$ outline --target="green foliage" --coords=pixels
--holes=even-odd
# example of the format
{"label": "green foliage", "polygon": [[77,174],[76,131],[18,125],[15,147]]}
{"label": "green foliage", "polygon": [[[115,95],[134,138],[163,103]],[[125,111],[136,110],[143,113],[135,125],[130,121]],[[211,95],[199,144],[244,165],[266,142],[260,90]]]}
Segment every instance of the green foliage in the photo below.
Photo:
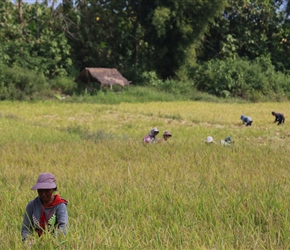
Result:
{"label": "green foliage", "polygon": [[208,92],[208,93],[222,97],[238,97],[254,101],[257,101],[264,97],[275,100],[277,96],[284,97],[289,90],[290,82],[290,77],[276,72],[269,58],[259,58],[253,62],[247,60],[239,59],[235,60],[231,59],[225,60],[212,60],[194,69],[192,73],[196,88],[202,91]]}
{"label": "green foliage", "polygon": [[[175,90],[168,90],[170,91],[161,90],[162,87],[150,87],[132,86],[126,90],[122,92],[110,92],[112,91],[104,92],[98,92],[97,95],[74,95],[61,101],[65,102],[88,103],[118,104],[123,103],[140,103],[161,101],[164,102],[173,102],[183,100],[203,100],[211,102],[224,102],[224,100],[220,98],[195,90],[190,85],[190,90],[187,89],[189,87],[187,83],[178,82],[172,81],[168,81],[175,85],[176,84]],[[186,89],[189,91],[184,93]],[[183,83],[185,86],[183,87]]]}
{"label": "green foliage", "polygon": [[141,24],[144,29],[144,40],[148,45],[148,55],[150,56],[144,59],[150,61],[150,68],[147,70],[155,70],[164,79],[174,76],[181,66],[186,63],[187,57],[192,55],[189,51],[198,45],[204,33],[207,29],[209,24],[213,19],[217,15],[222,11],[226,3],[226,0],[208,0],[204,1],[188,0],[181,0],[177,2],[172,0],[165,2],[156,0],[152,1],[141,1],[137,9],[137,15]]}
{"label": "green foliage", "polygon": [[142,75],[142,82],[146,84],[148,86],[158,87],[158,86],[162,85],[163,81],[158,77],[155,71],[151,71],[147,72],[143,72]]}
{"label": "green foliage", "polygon": [[145,72],[142,74],[143,80],[147,85],[147,86],[154,87],[158,90],[163,92],[172,94],[176,96],[183,96],[185,99],[189,97],[193,89],[193,83],[189,81],[180,81],[172,79],[162,80],[157,76],[156,72],[152,71],[148,72]]}
{"label": "green foliage", "polygon": [[77,1],[75,9],[69,12],[65,12],[65,14],[71,16],[70,20],[76,20],[74,24],[70,26],[66,36],[69,38],[73,53],[72,54],[76,68],[93,67],[114,67],[121,71],[125,70],[129,67],[136,67],[140,54],[144,53],[141,48],[142,46],[138,39],[142,39],[143,33],[139,25],[136,21],[136,13],[134,9],[134,3],[123,0],[107,1],[102,1],[102,4],[96,4],[96,0],[89,0],[85,2]]}
{"label": "green foliage", "polygon": [[0,74],[2,77],[0,84],[0,99],[3,100],[7,99],[14,100],[30,100],[48,97],[51,95],[49,86],[46,78],[42,75],[30,70],[24,69],[17,67],[11,68],[4,68]]}
{"label": "green foliage", "polygon": [[191,96],[192,91],[196,91],[195,90],[191,81],[181,81],[170,79],[168,79],[163,82],[163,84],[158,88],[162,91],[170,93],[181,96],[187,97],[187,98]]}
{"label": "green foliage", "polygon": [[159,101],[166,101],[170,102],[180,100],[184,97],[177,97],[170,93],[163,92],[159,91],[156,91],[156,88],[150,87],[132,86],[126,90],[122,92],[113,92],[109,91],[105,92],[99,92],[95,95],[86,94],[80,95],[75,95],[63,101],[67,102],[86,103],[119,104],[124,102],[133,103],[139,103]]}
{"label": "green foliage", "polygon": [[121,72],[124,77],[132,82],[131,85],[135,85],[142,86],[146,85],[146,82],[143,81],[143,76],[142,76],[145,70],[137,66],[133,65],[133,66],[125,68],[122,72]]}
{"label": "green foliage", "polygon": [[[23,3],[21,16],[20,7],[8,1],[0,2],[0,77],[2,98],[13,92],[13,98],[20,99],[28,95],[20,86],[28,83],[18,81],[17,86],[8,85],[2,69],[17,67],[48,77],[54,91],[69,95],[80,94],[80,99],[90,99],[85,91],[100,99],[110,98],[110,102],[120,102],[119,98],[109,94],[100,93],[99,89],[87,89],[77,88],[72,80],[83,67],[103,67],[116,68],[136,85],[144,85],[163,93],[168,93],[178,99],[189,99],[202,98],[207,94],[197,91],[196,89],[208,92],[211,100],[212,95],[227,98],[242,98],[253,101],[272,99],[283,100],[289,95],[290,45],[290,23],[286,14],[290,6],[288,1],[223,0],[196,0],[164,1],[154,0],[150,1],[104,0],[100,5],[94,0],[67,1],[61,2],[56,9],[46,3],[31,4]],[[150,98],[157,98],[158,94],[150,94]],[[274,68],[284,73],[275,72]],[[223,61],[211,60],[215,58]],[[114,91],[121,90],[114,87]]]}
{"label": "green foliage", "polygon": [[64,94],[68,95],[72,95],[76,89],[76,84],[75,80],[71,77],[58,77],[51,80],[51,89]]}
{"label": "green foliage", "polygon": [[[69,19],[66,35],[70,42],[72,49],[72,56],[75,68],[94,67],[115,67],[123,72],[132,67],[136,70],[135,72],[155,70],[165,80],[168,76],[172,77],[175,73],[186,61],[186,57],[193,54],[188,52],[193,45],[197,45],[210,22],[224,7],[226,0],[208,0],[204,1],[188,0],[160,2],[161,1],[128,1],[124,0],[102,1],[102,4],[96,4],[96,0],[89,0],[85,1],[77,1],[74,9],[68,7],[67,2],[64,7],[64,17]],[[131,79],[137,79],[136,74]]]}
{"label": "green foliage", "polygon": [[166,35],[166,25],[167,27],[169,20],[170,22],[170,10],[169,8],[161,7],[157,7],[154,11],[153,17],[152,19],[152,23],[155,28],[157,32],[157,36],[160,37],[164,37],[162,36]]}
{"label": "green foliage", "polygon": [[206,61],[215,58],[221,59],[242,57],[250,60],[254,60],[259,57],[266,56],[270,56],[272,62],[275,66],[277,70],[281,70],[285,72],[285,68],[289,68],[289,20],[284,9],[286,5],[283,1],[278,1],[234,0],[228,0],[228,4],[221,15],[217,16],[214,21],[210,26],[201,47],[198,52],[198,56],[199,60]]}
{"label": "green foliage", "polygon": [[63,31],[56,28],[51,23],[51,9],[39,4],[37,9],[35,4],[30,5],[25,3],[23,5],[23,19],[21,23],[17,23],[17,19],[10,16],[17,16],[17,5],[8,5],[7,9],[3,6],[0,10],[1,15],[0,20],[1,22],[0,37],[2,60],[5,65],[9,67],[16,66],[33,70],[48,77],[65,76],[72,66],[72,61],[70,57],[70,47]]}

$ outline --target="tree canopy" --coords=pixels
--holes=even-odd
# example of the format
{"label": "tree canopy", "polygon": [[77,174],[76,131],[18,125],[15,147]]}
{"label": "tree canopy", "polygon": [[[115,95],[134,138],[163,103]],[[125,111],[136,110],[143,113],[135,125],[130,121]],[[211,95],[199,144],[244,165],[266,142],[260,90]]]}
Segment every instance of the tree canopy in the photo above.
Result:
{"label": "tree canopy", "polygon": [[286,0],[171,0],[164,1],[154,0],[49,0],[42,1],[37,0],[32,4],[17,0],[15,4],[8,0],[0,2],[0,38],[1,48],[0,69],[4,67],[19,67],[34,71],[51,79],[57,77],[72,75],[86,67],[105,67],[116,68],[131,79],[136,79],[144,72],[154,71],[163,80],[185,75],[189,76],[195,67],[214,60],[234,60],[240,58],[253,62],[261,58],[268,58],[266,61],[271,63],[275,70],[288,74],[290,68],[289,55],[290,27],[289,23],[290,1]]}

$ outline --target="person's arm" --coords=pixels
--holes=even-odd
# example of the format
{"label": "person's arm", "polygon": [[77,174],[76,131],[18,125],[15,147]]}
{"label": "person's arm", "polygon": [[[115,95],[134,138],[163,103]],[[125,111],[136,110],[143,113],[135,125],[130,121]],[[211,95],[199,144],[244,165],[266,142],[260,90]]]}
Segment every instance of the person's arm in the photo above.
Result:
{"label": "person's arm", "polygon": [[28,234],[32,234],[33,233],[32,218],[32,202],[29,202],[26,208],[23,219],[22,228],[22,239],[24,242]]}
{"label": "person's arm", "polygon": [[56,214],[56,218],[58,230],[58,233],[61,233],[66,234],[66,231],[68,227],[68,215],[67,208],[65,203],[64,203],[57,205]]}

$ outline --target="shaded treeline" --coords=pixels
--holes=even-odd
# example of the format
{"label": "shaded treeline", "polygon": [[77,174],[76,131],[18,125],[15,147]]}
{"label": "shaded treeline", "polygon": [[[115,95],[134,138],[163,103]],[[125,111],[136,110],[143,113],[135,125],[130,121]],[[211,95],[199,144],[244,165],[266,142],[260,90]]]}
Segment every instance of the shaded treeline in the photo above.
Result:
{"label": "shaded treeline", "polygon": [[[214,82],[220,89],[216,91],[204,83],[196,75],[214,63],[217,69],[219,64],[232,64],[232,60],[236,63],[240,60],[256,64],[270,68],[287,78],[283,80],[285,86],[278,89],[285,93],[289,91],[288,74],[290,67],[289,57],[290,33],[290,26],[288,15],[290,2],[270,0],[259,1],[253,0],[169,0],[165,1],[151,0],[64,0],[60,1],[48,0],[42,1],[36,0],[34,4],[28,4],[20,0],[13,3],[9,0],[0,2],[0,49],[1,55],[0,66],[2,82],[6,82],[5,68],[18,67],[42,74],[50,79],[67,76],[75,76],[83,67],[105,67],[116,68],[135,83],[141,83],[144,72],[155,72],[162,81],[169,79],[192,81],[192,85],[199,90],[205,91],[221,96],[234,96],[245,97],[244,93],[240,94],[234,93],[231,87]],[[226,78],[231,78],[231,83],[236,84],[244,73],[239,71],[234,73],[224,72]],[[249,87],[250,91],[254,89],[260,93],[260,89]],[[269,91],[279,93],[272,87]],[[281,85],[275,81],[272,85]],[[216,74],[216,70],[211,73]]]}

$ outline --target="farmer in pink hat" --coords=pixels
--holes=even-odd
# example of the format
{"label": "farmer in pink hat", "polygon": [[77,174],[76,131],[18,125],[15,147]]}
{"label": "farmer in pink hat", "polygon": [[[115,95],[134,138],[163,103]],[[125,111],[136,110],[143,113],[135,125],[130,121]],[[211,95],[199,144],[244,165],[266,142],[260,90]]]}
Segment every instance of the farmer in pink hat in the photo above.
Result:
{"label": "farmer in pink hat", "polygon": [[27,204],[22,226],[22,239],[24,242],[28,235],[33,234],[34,230],[40,236],[46,231],[57,233],[61,233],[66,234],[66,230],[68,226],[68,219],[67,206],[68,202],[60,197],[58,194],[54,194],[57,189],[55,178],[53,174],[49,173],[43,173],[38,176],[36,184],[30,190],[37,190],[38,196]]}
{"label": "farmer in pink hat", "polygon": [[164,142],[165,142],[171,137],[172,137],[171,133],[169,131],[165,131],[163,134],[163,138],[162,138],[157,142],[161,142],[159,143]]}

